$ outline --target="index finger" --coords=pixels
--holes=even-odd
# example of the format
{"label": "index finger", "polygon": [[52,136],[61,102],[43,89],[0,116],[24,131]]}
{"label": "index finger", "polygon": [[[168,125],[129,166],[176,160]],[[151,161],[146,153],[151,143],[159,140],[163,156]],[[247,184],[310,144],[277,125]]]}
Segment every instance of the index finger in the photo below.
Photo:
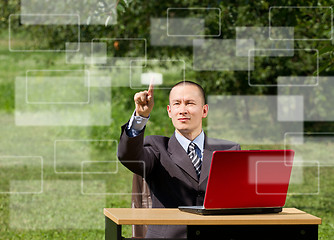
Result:
{"label": "index finger", "polygon": [[148,91],[150,95],[152,95],[153,97],[154,87],[154,79],[151,79]]}

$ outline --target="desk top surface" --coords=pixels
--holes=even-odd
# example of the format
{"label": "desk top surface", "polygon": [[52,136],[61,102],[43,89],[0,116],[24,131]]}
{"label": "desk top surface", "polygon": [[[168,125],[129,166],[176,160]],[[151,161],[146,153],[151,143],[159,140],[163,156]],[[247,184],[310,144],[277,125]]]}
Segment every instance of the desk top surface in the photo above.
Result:
{"label": "desk top surface", "polygon": [[205,216],[183,212],[177,209],[164,209],[142,208],[104,208],[104,215],[119,225],[198,225],[287,225],[310,224],[321,224],[321,218],[319,218],[302,211],[295,208],[284,208],[281,213],[265,214],[234,215],[215,215]]}

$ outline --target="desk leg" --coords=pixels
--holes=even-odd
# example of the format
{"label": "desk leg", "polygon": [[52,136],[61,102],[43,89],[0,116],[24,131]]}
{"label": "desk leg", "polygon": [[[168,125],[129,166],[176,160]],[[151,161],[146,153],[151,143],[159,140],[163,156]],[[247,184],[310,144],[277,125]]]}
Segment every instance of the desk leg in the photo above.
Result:
{"label": "desk leg", "polygon": [[121,229],[121,225],[118,225],[112,221],[112,220],[107,217],[105,217],[105,240],[121,240],[122,238],[121,233],[122,233]]}
{"label": "desk leg", "polygon": [[187,232],[187,239],[196,240],[205,240],[209,239],[230,240],[230,239],[237,240],[247,240],[251,239],[264,240],[282,240],[280,239],[289,240],[318,240],[318,225],[252,225],[231,225],[209,226],[199,226],[193,225],[188,227]]}

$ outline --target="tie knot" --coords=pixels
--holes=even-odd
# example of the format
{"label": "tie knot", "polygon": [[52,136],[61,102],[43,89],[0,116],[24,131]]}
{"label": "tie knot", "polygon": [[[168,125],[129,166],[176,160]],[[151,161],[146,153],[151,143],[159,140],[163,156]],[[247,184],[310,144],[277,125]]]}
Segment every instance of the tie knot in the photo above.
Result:
{"label": "tie knot", "polygon": [[188,152],[194,151],[196,149],[197,145],[193,142],[191,142],[188,147]]}

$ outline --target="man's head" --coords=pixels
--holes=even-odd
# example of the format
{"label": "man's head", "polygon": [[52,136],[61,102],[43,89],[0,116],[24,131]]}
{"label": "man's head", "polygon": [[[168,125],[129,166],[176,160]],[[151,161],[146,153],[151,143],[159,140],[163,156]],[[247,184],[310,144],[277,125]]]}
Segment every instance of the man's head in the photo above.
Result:
{"label": "man's head", "polygon": [[204,90],[201,85],[198,84],[194,82],[190,81],[182,81],[177,83],[171,88],[169,95],[169,103],[170,101],[170,96],[172,91],[175,87],[188,85],[192,85],[196,87],[197,87],[202,99],[203,103],[204,106],[206,101],[205,98],[205,94]]}
{"label": "man's head", "polygon": [[182,81],[173,86],[170,92],[169,97],[169,104],[167,107],[168,114],[172,121],[175,128],[177,132],[181,134],[190,140],[192,140],[200,134],[202,130],[202,119],[206,117],[208,113],[208,106],[205,102],[205,96],[204,91],[202,87],[196,83],[189,81]]}

